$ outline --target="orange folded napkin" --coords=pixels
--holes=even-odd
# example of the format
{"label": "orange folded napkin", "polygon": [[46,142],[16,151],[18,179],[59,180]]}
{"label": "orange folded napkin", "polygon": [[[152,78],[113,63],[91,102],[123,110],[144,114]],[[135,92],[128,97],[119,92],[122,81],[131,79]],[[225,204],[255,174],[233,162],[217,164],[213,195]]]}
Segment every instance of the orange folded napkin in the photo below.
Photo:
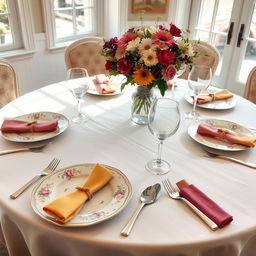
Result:
{"label": "orange folded napkin", "polygon": [[58,127],[58,120],[48,121],[41,121],[43,122],[33,121],[32,122],[17,120],[4,120],[1,127],[1,131],[4,132],[12,133],[17,132],[44,132],[55,131]]}
{"label": "orange folded napkin", "polygon": [[94,80],[93,80],[95,85],[96,85],[98,91],[102,94],[111,94],[117,91],[113,89],[111,85],[111,82],[107,76],[103,74],[99,74],[101,75],[96,75]]}
{"label": "orange folded napkin", "polygon": [[227,90],[225,89],[223,90],[222,90],[212,94],[203,95],[199,95],[197,99],[197,103],[198,105],[203,104],[214,101],[221,100],[225,100],[233,97],[233,94]]}
{"label": "orange folded napkin", "polygon": [[87,200],[91,198],[93,193],[97,192],[99,190],[110,181],[113,176],[113,172],[109,170],[105,167],[97,163],[90,174],[85,183],[82,187],[76,187],[77,190],[71,193],[57,199],[42,208],[48,214],[52,216],[62,223],[65,223],[75,217],[84,205]]}
{"label": "orange folded napkin", "polygon": [[244,145],[249,147],[253,147],[256,146],[256,137],[248,135],[245,135],[231,131],[227,131],[222,129],[219,129],[210,125],[205,124],[201,124],[198,126],[197,133],[199,134],[211,137],[214,137],[222,139],[232,143]]}
{"label": "orange folded napkin", "polygon": [[176,184],[180,190],[180,195],[187,199],[190,202],[214,222],[218,225],[219,228],[222,228],[228,224],[233,221],[233,217],[228,213],[224,210],[205,194],[194,185],[193,184],[189,184],[184,180],[182,180],[176,183]]}

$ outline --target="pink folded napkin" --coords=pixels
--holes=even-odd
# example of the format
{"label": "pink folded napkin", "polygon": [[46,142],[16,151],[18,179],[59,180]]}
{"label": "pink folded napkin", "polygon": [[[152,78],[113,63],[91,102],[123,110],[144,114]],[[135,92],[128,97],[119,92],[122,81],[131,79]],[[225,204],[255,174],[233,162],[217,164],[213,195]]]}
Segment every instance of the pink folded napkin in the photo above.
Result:
{"label": "pink folded napkin", "polygon": [[197,133],[199,134],[211,137],[219,138],[220,139],[225,140],[232,143],[244,145],[250,147],[254,147],[256,144],[256,137],[242,134],[231,131],[227,131],[222,129],[219,129],[210,125],[206,124],[201,124],[198,126]]}
{"label": "pink folded napkin", "polygon": [[107,76],[103,74],[98,74],[100,75],[96,75],[94,80],[93,81],[96,87],[99,92],[99,93],[104,94],[111,94],[117,91],[113,89],[111,85],[111,82]]}
{"label": "pink folded napkin", "polygon": [[46,132],[55,131],[58,127],[58,120],[48,121],[41,121],[43,122],[33,121],[32,122],[17,120],[4,120],[3,124],[2,122],[1,131],[4,132],[12,133],[19,132]]}
{"label": "pink folded napkin", "polygon": [[[221,100],[226,100],[233,97],[234,95],[230,92],[228,90],[224,89],[225,90],[218,91],[218,92],[205,95],[199,95],[197,99],[197,104],[199,105],[214,101]],[[193,95],[192,98],[194,99]]]}
{"label": "pink folded napkin", "polygon": [[190,202],[195,206],[202,212],[218,225],[219,228],[222,228],[228,224],[233,221],[233,217],[213,201],[205,194],[194,185],[193,184],[189,184],[183,181],[176,183],[180,190],[180,195],[187,199]]}

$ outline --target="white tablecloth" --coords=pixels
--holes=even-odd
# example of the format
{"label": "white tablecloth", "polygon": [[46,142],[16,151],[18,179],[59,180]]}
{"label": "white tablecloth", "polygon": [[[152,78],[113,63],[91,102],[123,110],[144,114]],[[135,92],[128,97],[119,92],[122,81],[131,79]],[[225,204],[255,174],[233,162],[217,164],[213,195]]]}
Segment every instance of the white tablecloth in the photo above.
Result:
{"label": "white tablecloth", "polygon": [[[183,120],[177,133],[165,141],[163,149],[163,158],[172,163],[172,171],[163,176],[154,176],[145,170],[145,162],[156,157],[157,141],[150,133],[147,127],[132,124],[130,120],[130,90],[126,90],[122,95],[101,97],[101,96],[86,95],[82,109],[90,116],[91,120],[82,126],[72,124],[64,133],[53,139],[51,144],[41,153],[25,152],[1,156],[0,181],[1,223],[7,246],[11,256],[52,256],[74,256],[78,255],[103,256],[135,256],[213,256],[251,256],[256,255],[256,170],[224,160],[206,158],[199,144],[190,138],[187,132],[188,121]],[[16,200],[10,200],[8,196],[48,164],[53,157],[61,158],[60,168],[80,163],[97,162],[113,166],[123,171],[129,179],[133,188],[133,196],[127,207],[119,214],[110,220],[88,227],[63,229],[43,220],[33,212],[30,203],[30,188]],[[198,187],[234,217],[234,222],[222,229],[212,231],[180,201],[170,200],[162,188],[161,196],[155,204],[145,207],[135,225],[130,237],[121,237],[120,232],[139,203],[139,197],[143,188],[161,181],[167,177],[174,182],[184,178]],[[23,96],[4,107],[0,112],[1,119],[31,112],[42,111],[59,112],[70,118],[76,113],[76,102],[72,95],[60,84],[54,84]],[[201,114],[207,118],[214,118],[230,120],[246,126],[256,126],[256,106],[237,95],[237,104],[234,109],[216,111],[197,108]],[[175,93],[180,98],[181,114],[191,109],[191,105],[182,98],[183,93],[188,90],[187,81],[179,80]],[[227,153],[246,161],[256,162],[255,148],[243,152]],[[0,138],[0,150],[23,146]]]}

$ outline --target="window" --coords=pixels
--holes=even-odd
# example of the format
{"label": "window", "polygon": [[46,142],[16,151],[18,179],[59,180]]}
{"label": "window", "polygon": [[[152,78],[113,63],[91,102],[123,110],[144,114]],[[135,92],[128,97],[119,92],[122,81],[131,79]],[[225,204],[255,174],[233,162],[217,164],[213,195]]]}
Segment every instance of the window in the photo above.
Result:
{"label": "window", "polygon": [[31,9],[28,0],[0,0],[0,56],[3,57],[7,56],[14,55],[14,50],[16,55],[18,51],[31,51],[35,49],[33,34],[33,30],[30,11]]}
{"label": "window", "polygon": [[93,35],[97,35],[101,32],[98,31],[102,24],[101,22],[103,14],[103,10],[102,6],[104,2],[100,0],[43,0],[44,14],[46,26],[46,31],[48,40],[48,44],[49,48],[53,48],[58,47],[65,46],[68,42],[76,40],[85,36]]}

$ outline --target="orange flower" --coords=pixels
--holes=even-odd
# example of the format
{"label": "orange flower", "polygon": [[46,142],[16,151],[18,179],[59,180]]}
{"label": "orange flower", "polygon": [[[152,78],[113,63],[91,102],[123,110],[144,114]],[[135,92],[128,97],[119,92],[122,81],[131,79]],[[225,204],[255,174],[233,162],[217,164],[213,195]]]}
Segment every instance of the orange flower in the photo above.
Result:
{"label": "orange flower", "polygon": [[140,68],[136,70],[135,71],[133,75],[133,78],[135,82],[136,83],[140,85],[145,85],[145,86],[149,84],[154,80],[154,76],[152,74],[149,70],[142,68]]}

